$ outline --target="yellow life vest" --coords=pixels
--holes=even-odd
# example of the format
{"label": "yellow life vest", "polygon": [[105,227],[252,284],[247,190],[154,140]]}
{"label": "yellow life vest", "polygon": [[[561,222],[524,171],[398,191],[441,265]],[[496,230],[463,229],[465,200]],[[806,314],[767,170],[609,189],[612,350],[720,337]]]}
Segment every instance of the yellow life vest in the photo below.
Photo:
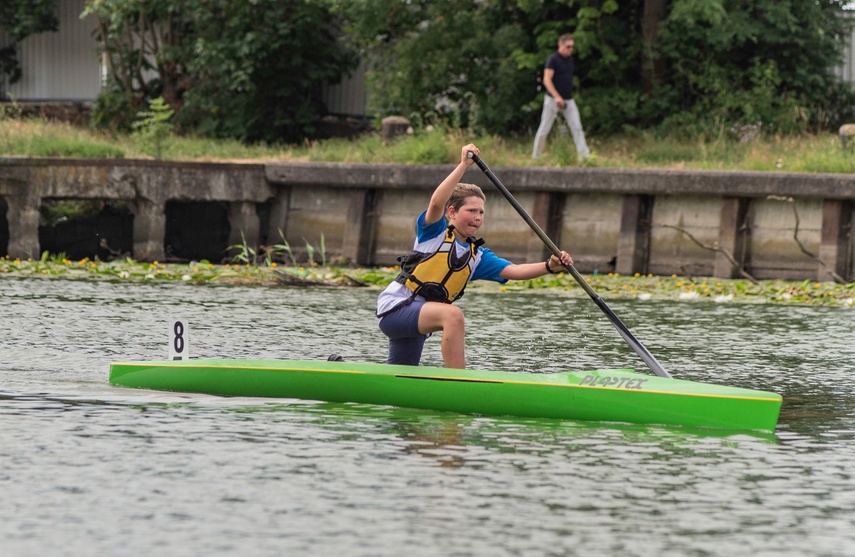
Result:
{"label": "yellow life vest", "polygon": [[484,243],[483,239],[467,238],[469,249],[463,257],[458,256],[453,231],[455,226],[451,225],[447,229],[445,239],[436,252],[427,253],[412,251],[398,259],[402,268],[396,281],[406,286],[413,292],[413,296],[420,295],[429,301],[451,303],[462,297],[465,287],[475,267],[478,248]]}

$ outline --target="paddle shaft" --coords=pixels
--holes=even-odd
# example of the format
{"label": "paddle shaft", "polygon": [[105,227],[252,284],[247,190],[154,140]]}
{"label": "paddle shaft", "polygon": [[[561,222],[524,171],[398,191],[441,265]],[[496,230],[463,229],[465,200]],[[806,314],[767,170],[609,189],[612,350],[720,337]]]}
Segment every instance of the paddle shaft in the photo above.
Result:
{"label": "paddle shaft", "polygon": [[[630,346],[657,376],[671,378],[670,374],[663,368],[655,358],[635,337],[580,274],[573,265],[563,265],[567,270],[608,318],[619,333]],[[518,202],[478,155],[470,151],[468,155],[486,175],[555,256],[560,258],[562,252]]]}

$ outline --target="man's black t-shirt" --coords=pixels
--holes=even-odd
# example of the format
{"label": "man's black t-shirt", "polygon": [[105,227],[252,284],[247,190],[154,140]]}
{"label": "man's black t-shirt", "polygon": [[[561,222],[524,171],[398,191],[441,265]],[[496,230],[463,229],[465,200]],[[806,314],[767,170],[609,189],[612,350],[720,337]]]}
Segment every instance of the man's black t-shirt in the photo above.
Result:
{"label": "man's black t-shirt", "polygon": [[574,61],[572,56],[566,58],[562,56],[556,51],[551,54],[546,61],[545,68],[554,70],[553,83],[560,95],[565,99],[573,99],[573,83]]}

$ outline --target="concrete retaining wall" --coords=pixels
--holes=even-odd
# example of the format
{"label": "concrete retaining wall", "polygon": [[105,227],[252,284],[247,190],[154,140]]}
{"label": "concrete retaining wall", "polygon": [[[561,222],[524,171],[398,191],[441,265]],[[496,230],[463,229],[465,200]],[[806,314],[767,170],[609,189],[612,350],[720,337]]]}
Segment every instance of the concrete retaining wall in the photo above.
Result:
{"label": "concrete retaining wall", "polygon": [[[573,254],[579,271],[738,277],[736,262],[757,278],[817,279],[853,279],[855,255],[851,231],[855,193],[855,176],[748,172],[496,167],[492,170],[556,243]],[[446,176],[452,166],[430,166],[316,163],[231,164],[140,161],[0,158],[0,256],[5,224],[8,239],[5,253],[16,258],[38,254],[39,207],[48,199],[99,199],[125,202],[133,215],[133,256],[140,260],[164,259],[167,202],[221,202],[228,206],[229,243],[241,243],[241,232],[251,246],[281,243],[280,232],[297,252],[309,244],[318,250],[323,240],[328,260],[336,256],[359,265],[390,265],[412,245],[415,216],[424,209],[433,188]],[[486,223],[481,230],[488,247],[507,258],[519,262],[545,259],[547,248],[474,165],[464,179],[481,185],[487,194]],[[170,226],[205,227],[203,222],[172,222]]]}

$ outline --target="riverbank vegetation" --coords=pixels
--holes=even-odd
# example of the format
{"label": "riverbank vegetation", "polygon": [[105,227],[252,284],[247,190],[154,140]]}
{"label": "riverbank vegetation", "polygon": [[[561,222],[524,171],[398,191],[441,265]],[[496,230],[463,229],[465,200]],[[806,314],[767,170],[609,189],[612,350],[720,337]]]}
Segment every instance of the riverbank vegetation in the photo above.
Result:
{"label": "riverbank vegetation", "polygon": [[[299,145],[245,144],[235,140],[217,140],[168,134],[156,147],[164,160],[238,162],[291,161],[417,164],[452,164],[459,156],[459,145],[475,140],[491,166],[569,166],[577,164],[571,137],[559,129],[549,143],[547,154],[535,161],[530,157],[532,136],[528,134],[503,137],[489,135],[475,136],[465,131],[436,127],[419,129],[388,144],[384,143],[379,134],[370,131],[351,139],[335,138],[322,141],[307,141]],[[650,168],[849,173],[855,172],[855,156],[851,149],[843,149],[837,135],[827,133],[792,136],[736,135],[730,130],[720,129],[717,134],[689,139],[644,132],[589,139],[595,155],[584,165],[605,168]],[[153,158],[151,142],[138,134],[100,131],[41,119],[24,119],[0,116],[0,154],[31,157]]]}
{"label": "riverbank vegetation", "polygon": [[[527,138],[539,121],[543,97],[542,70],[561,33],[574,34],[574,95],[590,137],[631,137],[642,159],[662,157],[658,149],[649,149],[650,132],[674,138],[666,151],[683,150],[683,159],[705,158],[722,137],[750,138],[829,133],[855,118],[855,91],[839,70],[855,21],[847,14],[850,1],[784,2],[777,0],[598,0],[461,2],[402,2],[398,0],[256,0],[249,2],[86,0],[81,17],[93,23],[105,81],[92,107],[92,124],[103,129],[132,131],[139,115],[158,100],[173,113],[172,124],[181,135],[236,140],[246,143],[295,144],[323,137],[322,117],[328,113],[321,91],[364,69],[367,106],[348,113],[406,116],[419,128],[442,123],[449,128],[470,130],[470,137]],[[57,0],[6,0],[0,14],[0,26],[15,45],[30,35],[58,30]],[[12,84],[27,78],[13,46],[0,50],[0,77]],[[704,138],[700,149],[690,147],[694,138]],[[619,150],[601,144],[602,154]]]}
{"label": "riverbank vegetation", "polygon": [[[52,256],[46,253],[37,259],[0,258],[0,278],[28,278],[111,281],[145,283],[182,283],[198,285],[237,285],[296,288],[351,287],[382,288],[395,278],[399,269],[395,267],[363,268],[312,265],[286,266],[275,263],[260,265],[238,263],[217,265],[204,261],[186,263],[138,262],[128,258],[105,262],[87,259],[72,261],[62,255]],[[855,307],[855,283],[843,285],[832,282],[770,280],[753,283],[748,281],[680,276],[660,277],[649,275],[622,276],[611,273],[585,275],[585,279],[603,299],[633,299],[641,301],[671,300],[714,303],[765,303],[795,305],[817,305]],[[505,293],[546,292],[573,297],[587,297],[585,292],[568,274],[560,273],[527,281],[517,281],[502,285],[485,281],[474,282],[470,287],[473,291],[492,292],[499,296]]]}
{"label": "riverbank vegetation", "polygon": [[855,90],[836,73],[853,24],[844,9],[849,0],[782,3],[776,0],[619,1],[614,0],[451,2],[256,0],[250,3],[216,3],[180,0],[141,3],[124,0],[88,0],[84,12],[96,19],[99,42],[107,66],[105,86],[94,107],[94,123],[127,131],[135,115],[161,96],[174,112],[177,129],[182,133],[252,142],[295,142],[319,137],[318,121],[326,108],[317,92],[363,64],[366,69],[368,112],[377,116],[400,115],[426,122],[440,120],[457,129],[469,129],[477,136],[518,134],[538,125],[543,89],[539,81],[545,59],[555,50],[559,34],[571,32],[575,40],[575,96],[589,135],[604,136],[651,129],[696,138],[722,126],[739,133],[794,134],[832,130],[855,117]]}

